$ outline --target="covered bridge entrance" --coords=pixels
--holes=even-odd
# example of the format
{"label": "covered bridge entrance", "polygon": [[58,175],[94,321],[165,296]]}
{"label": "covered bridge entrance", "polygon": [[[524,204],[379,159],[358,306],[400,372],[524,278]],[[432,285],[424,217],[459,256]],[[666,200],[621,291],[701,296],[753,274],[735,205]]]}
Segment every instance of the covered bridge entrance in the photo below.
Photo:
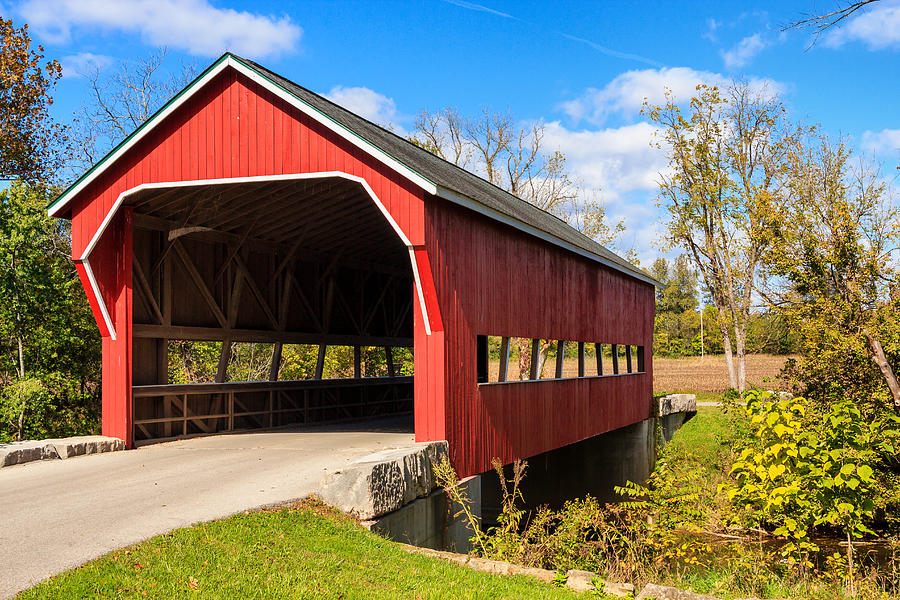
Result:
{"label": "covered bridge entrance", "polygon": [[[50,215],[72,219],[73,256],[103,337],[103,431],[134,445],[162,439],[291,424],[368,418],[413,411],[417,441],[449,440],[452,461],[463,476],[487,471],[494,456],[512,462],[646,419],[651,415],[653,282],[646,274],[553,217],[250,61],[227,53],[51,204]],[[215,342],[219,362],[213,382],[171,382],[170,349],[172,342]],[[233,349],[247,343],[267,345],[267,371],[250,382],[228,377]],[[344,378],[325,378],[330,348],[340,346],[352,352],[352,371]],[[286,369],[285,351],[296,344],[314,348],[312,373]],[[381,352],[384,368],[375,374],[362,368],[371,349]],[[555,365],[539,367],[550,343],[555,349]],[[530,367],[512,374],[515,361]]]}
{"label": "covered bridge entrance", "polygon": [[[345,174],[326,174],[211,180],[200,183],[143,185],[123,200],[133,215],[133,307],[132,354],[133,438],[134,444],[186,436],[303,423],[370,418],[387,414],[412,413],[412,377],[402,375],[393,359],[396,351],[413,347],[413,279],[407,242],[362,181]],[[169,385],[169,340],[221,341],[215,383]],[[261,344],[268,365],[266,381],[227,382],[232,350],[239,343]],[[282,356],[285,345],[313,346],[314,353],[300,371],[309,379],[284,381]],[[352,348],[352,378],[324,379],[328,348]],[[387,372],[375,377],[362,359],[377,347],[386,361]]]}

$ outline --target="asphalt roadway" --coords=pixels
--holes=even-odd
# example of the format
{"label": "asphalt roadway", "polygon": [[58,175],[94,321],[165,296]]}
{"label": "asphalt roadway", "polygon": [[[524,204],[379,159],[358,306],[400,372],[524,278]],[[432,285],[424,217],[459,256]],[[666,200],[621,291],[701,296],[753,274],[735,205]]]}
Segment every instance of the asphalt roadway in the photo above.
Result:
{"label": "asphalt roadway", "polygon": [[218,519],[248,509],[300,499],[314,493],[327,473],[342,469],[347,463],[377,451],[406,446],[414,441],[409,419],[393,419],[356,424],[205,437],[147,446],[135,450],[29,463],[0,469],[0,598],[7,598],[51,576],[117,549],[192,523]]}

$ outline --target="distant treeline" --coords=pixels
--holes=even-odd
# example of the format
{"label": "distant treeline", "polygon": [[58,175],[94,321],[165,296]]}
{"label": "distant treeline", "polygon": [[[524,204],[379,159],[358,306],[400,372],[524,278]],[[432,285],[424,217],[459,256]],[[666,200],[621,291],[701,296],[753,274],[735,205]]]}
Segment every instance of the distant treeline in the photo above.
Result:
{"label": "distant treeline", "polygon": [[[703,354],[722,354],[724,350],[721,330],[717,323],[719,316],[718,310],[710,302],[705,302],[702,311],[702,337],[701,323],[700,295],[697,276],[684,254],[674,259],[657,258],[650,269],[650,274],[662,284],[657,289],[657,296],[653,351],[654,355],[670,357],[697,356]],[[751,312],[747,337],[747,349],[748,353],[791,354],[798,351],[798,341],[782,315],[767,311]]]}

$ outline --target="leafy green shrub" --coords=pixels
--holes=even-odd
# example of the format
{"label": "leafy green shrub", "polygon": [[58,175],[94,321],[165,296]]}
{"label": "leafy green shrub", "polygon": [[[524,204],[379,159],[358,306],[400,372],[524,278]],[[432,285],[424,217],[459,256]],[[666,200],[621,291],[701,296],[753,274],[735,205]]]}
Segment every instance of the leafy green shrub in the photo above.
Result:
{"label": "leafy green shrub", "polygon": [[752,391],[745,394],[746,408],[754,432],[732,466],[733,484],[722,486],[728,497],[739,510],[745,524],[771,528],[773,534],[785,540],[780,553],[789,561],[811,568],[810,553],[820,550],[811,538],[814,528],[829,527],[839,529],[848,539],[848,571],[852,580],[853,567],[851,539],[870,533],[876,507],[877,469],[885,456],[894,455],[900,436],[900,419],[893,415],[863,415],[858,406],[848,400],[833,402],[823,414],[810,412],[810,403],[803,398],[777,400],[769,393]]}
{"label": "leafy green shrub", "polygon": [[33,377],[17,380],[0,390],[0,443],[21,439],[40,439],[99,433],[99,419],[100,405],[97,389],[81,389],[80,381],[73,380],[60,373],[48,373],[39,378]]}

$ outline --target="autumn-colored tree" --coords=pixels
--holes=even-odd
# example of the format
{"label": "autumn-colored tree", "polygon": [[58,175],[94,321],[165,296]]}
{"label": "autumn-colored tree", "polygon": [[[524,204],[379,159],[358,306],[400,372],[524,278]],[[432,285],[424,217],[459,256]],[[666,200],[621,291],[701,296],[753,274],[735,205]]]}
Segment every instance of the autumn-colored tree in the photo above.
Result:
{"label": "autumn-colored tree", "polygon": [[52,121],[48,111],[53,99],[51,95],[57,81],[61,76],[61,67],[56,60],[44,61],[43,48],[39,46],[33,50],[27,24],[17,29],[12,21],[0,18],[0,179],[10,180],[18,178],[33,181],[54,176],[62,158],[61,150],[66,141],[63,129]]}
{"label": "autumn-colored tree", "polygon": [[788,157],[796,133],[787,122],[783,105],[767,91],[742,82],[736,82],[723,89],[699,85],[686,114],[668,91],[664,106],[645,105],[644,112],[661,130],[659,145],[668,155],[669,169],[660,175],[659,201],[669,214],[666,239],[670,247],[680,247],[686,252],[710,294],[718,313],[717,326],[721,332],[731,386],[740,391],[745,390],[747,337],[755,285],[761,260],[772,242],[773,227],[780,219],[779,207],[784,197]]}
{"label": "autumn-colored tree", "polygon": [[895,261],[900,245],[900,212],[892,204],[886,187],[873,164],[854,163],[844,140],[834,142],[824,137],[811,137],[792,154],[789,175],[790,192],[781,208],[785,217],[766,260],[777,287],[765,295],[782,310],[799,334],[804,352],[790,371],[814,397],[834,402],[848,395],[859,401],[891,405],[900,414],[900,385],[892,367],[900,357],[900,330],[895,319],[900,305],[900,280]]}

